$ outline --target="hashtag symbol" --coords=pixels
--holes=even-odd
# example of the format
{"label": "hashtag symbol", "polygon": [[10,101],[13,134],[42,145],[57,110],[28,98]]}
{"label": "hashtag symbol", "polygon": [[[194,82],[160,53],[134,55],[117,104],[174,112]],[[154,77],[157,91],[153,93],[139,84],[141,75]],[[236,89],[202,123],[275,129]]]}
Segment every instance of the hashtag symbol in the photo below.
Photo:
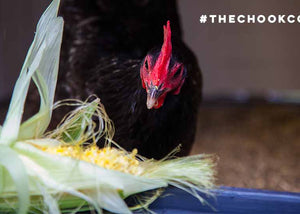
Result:
{"label": "hashtag symbol", "polygon": [[199,20],[201,24],[202,23],[206,23],[207,19],[207,15],[201,15]]}

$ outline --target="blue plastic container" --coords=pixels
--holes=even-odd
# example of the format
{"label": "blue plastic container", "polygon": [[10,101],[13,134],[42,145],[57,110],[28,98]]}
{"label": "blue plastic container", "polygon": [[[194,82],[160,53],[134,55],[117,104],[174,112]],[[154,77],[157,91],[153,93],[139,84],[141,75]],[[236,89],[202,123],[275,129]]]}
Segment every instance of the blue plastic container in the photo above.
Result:
{"label": "blue plastic container", "polygon": [[[163,195],[169,195],[165,197],[161,197],[151,205],[150,209],[155,212],[161,214],[210,214],[214,213],[231,214],[279,214],[300,214],[300,193],[279,192],[251,189],[221,187],[220,189],[213,191],[217,194],[215,198],[207,198],[205,195],[201,194],[211,206],[203,205],[195,198],[189,194],[181,190],[173,188],[167,189]],[[214,208],[213,210],[210,206]]]}

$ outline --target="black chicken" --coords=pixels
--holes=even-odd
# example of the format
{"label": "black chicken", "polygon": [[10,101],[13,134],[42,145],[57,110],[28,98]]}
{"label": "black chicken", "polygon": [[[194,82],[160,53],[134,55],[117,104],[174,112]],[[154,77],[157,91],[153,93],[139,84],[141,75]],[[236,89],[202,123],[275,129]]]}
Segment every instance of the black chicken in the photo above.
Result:
{"label": "black chicken", "polygon": [[[191,148],[194,138],[198,105],[201,95],[201,74],[194,56],[181,40],[181,34],[175,0],[143,1],[133,0],[129,1],[93,0],[65,0],[61,6],[60,13],[64,18],[65,24],[57,92],[56,99],[71,98],[85,99],[92,94],[99,96],[115,126],[116,130],[114,140],[128,151],[136,147],[141,155],[151,158],[162,158],[178,145],[182,143],[182,149],[179,155],[187,155]],[[165,23],[164,30],[164,36],[162,27]]]}

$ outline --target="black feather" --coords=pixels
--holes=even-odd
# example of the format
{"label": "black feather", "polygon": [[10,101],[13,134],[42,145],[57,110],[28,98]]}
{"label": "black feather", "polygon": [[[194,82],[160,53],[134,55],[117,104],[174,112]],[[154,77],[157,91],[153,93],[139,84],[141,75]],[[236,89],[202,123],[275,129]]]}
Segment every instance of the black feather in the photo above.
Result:
{"label": "black feather", "polygon": [[[194,138],[198,104],[201,97],[201,74],[194,55],[181,40],[181,33],[175,1],[165,0],[156,1],[156,0],[133,1],[89,0],[80,1],[72,0],[65,0],[59,13],[64,17],[65,23],[58,85],[56,99],[73,98],[86,99],[91,93],[99,96],[116,128],[115,141],[127,150],[138,149],[140,154],[150,158],[162,158],[177,146],[182,143],[182,150],[180,155],[186,155],[190,151]],[[160,48],[163,41],[163,26],[168,19],[171,23],[172,33],[173,55],[185,65],[187,73],[186,80],[179,95],[168,94],[163,106],[158,109],[148,110],[146,106],[146,91],[142,87],[139,71],[142,61],[148,51],[155,47]],[[62,116],[56,114],[57,118]]]}

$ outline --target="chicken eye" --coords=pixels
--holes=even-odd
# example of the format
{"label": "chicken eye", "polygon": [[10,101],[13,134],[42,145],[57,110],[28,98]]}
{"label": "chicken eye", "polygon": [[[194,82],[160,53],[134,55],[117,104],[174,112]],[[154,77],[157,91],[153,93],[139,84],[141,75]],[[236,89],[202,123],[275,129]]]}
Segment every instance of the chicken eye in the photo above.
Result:
{"label": "chicken eye", "polygon": [[176,79],[180,74],[182,69],[182,66],[180,66],[177,70],[173,77]]}

